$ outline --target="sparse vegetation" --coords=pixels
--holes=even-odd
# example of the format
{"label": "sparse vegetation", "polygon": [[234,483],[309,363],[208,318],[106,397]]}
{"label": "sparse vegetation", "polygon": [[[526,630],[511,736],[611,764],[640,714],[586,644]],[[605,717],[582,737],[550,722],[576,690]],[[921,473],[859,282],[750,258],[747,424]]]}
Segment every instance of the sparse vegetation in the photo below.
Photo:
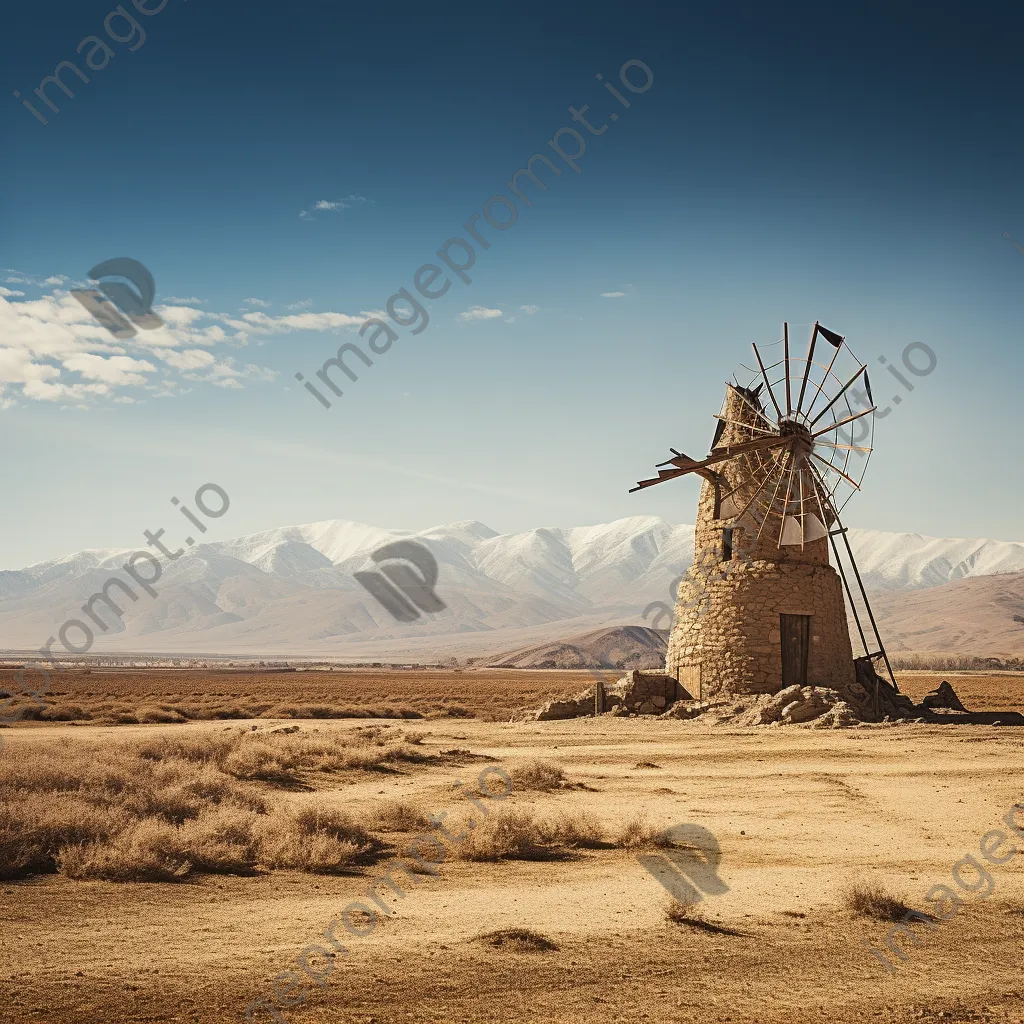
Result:
{"label": "sparse vegetation", "polygon": [[501,809],[482,821],[474,819],[477,823],[471,830],[465,822],[462,827],[466,835],[455,848],[454,854],[457,859],[469,861],[490,862],[506,859],[536,860],[563,857],[570,850],[581,848],[600,848],[610,845],[604,841],[605,829],[601,822],[590,812],[562,812],[549,819],[539,819],[530,810]]}
{"label": "sparse vegetation", "polygon": [[857,883],[849,886],[841,893],[841,901],[844,908],[853,915],[885,921],[901,921],[910,910],[902,896],[892,894],[876,883]]}
{"label": "sparse vegetation", "polygon": [[592,813],[584,810],[576,812],[560,812],[540,825],[540,831],[543,842],[570,849],[577,848],[600,848],[610,844],[605,843],[605,829],[601,821]]}
{"label": "sparse vegetation", "polygon": [[556,790],[565,786],[567,782],[564,771],[561,766],[553,762],[541,759],[532,759],[523,762],[512,769],[510,773],[514,788],[518,790],[531,790],[541,792],[548,792]]}
{"label": "sparse vegetation", "polygon": [[371,819],[374,827],[382,831],[391,832],[413,832],[429,829],[431,825],[425,814],[409,802],[404,800],[395,799],[384,802],[372,812]]}
{"label": "sparse vegetation", "polygon": [[[397,729],[375,726],[328,738],[293,730],[258,733],[236,732],[191,736],[180,733],[112,744],[43,742],[26,747],[17,759],[6,758],[0,767],[0,878],[59,872],[76,879],[172,881],[197,873],[250,873],[261,867],[323,872],[343,870],[373,860],[384,845],[342,810],[307,804],[286,811],[267,804],[267,783],[296,788],[310,773],[381,769],[402,763],[424,762],[430,758]],[[391,821],[417,822],[411,808],[390,809]]]}
{"label": "sparse vegetation", "polygon": [[555,943],[543,935],[530,929],[520,928],[509,928],[495,931],[478,936],[478,940],[493,947],[522,953],[554,951],[560,948]]}
{"label": "sparse vegetation", "polygon": [[615,845],[626,850],[633,850],[670,847],[671,843],[664,834],[664,831],[651,825],[644,814],[640,813],[627,821],[615,839]]}

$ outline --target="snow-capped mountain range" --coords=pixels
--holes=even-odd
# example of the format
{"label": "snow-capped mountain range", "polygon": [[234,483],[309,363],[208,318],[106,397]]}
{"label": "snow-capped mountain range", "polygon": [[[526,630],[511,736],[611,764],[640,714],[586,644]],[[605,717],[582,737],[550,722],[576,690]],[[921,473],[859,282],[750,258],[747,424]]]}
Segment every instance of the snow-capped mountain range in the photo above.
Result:
{"label": "snow-capped mountain range", "polygon": [[[457,522],[414,533],[337,520],[281,528],[226,541],[198,545],[164,567],[155,599],[142,592],[134,603],[114,589],[123,617],[101,612],[111,628],[97,635],[93,653],[124,652],[322,656],[342,659],[432,660],[444,654],[475,656],[616,624],[653,624],[654,612],[643,618],[643,610],[653,602],[671,603],[669,585],[692,561],[694,528],[651,517],[635,517],[593,527],[543,528],[503,536],[478,521]],[[90,549],[14,571],[0,571],[0,650],[35,650],[69,618],[82,618],[81,607],[114,574],[126,579],[121,567],[132,550]],[[867,585],[873,591],[908,591],[939,587],[957,580],[1024,571],[1024,542],[928,538],[916,534],[850,530],[850,538]],[[398,539],[413,539],[427,546],[438,563],[437,594],[448,607],[408,623],[399,623],[353,578],[356,571],[377,569],[369,554]]]}

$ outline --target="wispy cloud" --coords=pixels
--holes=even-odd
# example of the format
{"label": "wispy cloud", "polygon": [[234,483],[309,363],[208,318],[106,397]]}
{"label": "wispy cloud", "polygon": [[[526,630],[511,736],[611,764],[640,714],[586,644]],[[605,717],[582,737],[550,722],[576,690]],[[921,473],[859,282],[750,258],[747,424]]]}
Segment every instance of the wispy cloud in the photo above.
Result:
{"label": "wispy cloud", "polygon": [[313,216],[313,212],[335,212],[350,208],[355,205],[365,203],[374,203],[375,201],[359,194],[355,193],[333,200],[321,199],[314,202],[311,207],[301,210],[299,214],[300,219],[310,220],[317,219]]}
{"label": "wispy cloud", "polygon": [[624,290],[615,290],[600,293],[602,298],[615,299],[631,296],[634,290],[634,286],[631,284],[626,284]]}
{"label": "wispy cloud", "polygon": [[499,309],[493,309],[477,305],[472,307],[468,310],[460,312],[457,316],[456,319],[462,322],[470,322],[482,320],[497,319],[504,316],[503,311]]}
{"label": "wispy cloud", "polygon": [[269,307],[273,304],[268,301],[257,298],[246,298],[242,300],[244,305],[265,308]]}
{"label": "wispy cloud", "polygon": [[246,380],[267,382],[276,379],[279,372],[251,362],[239,370],[223,348],[241,348],[254,341],[262,345],[264,337],[304,330],[331,332],[361,324],[365,318],[331,311],[299,313],[276,318],[258,310],[245,313],[240,317],[200,309],[181,299],[155,307],[164,323],[160,328],[140,331],[130,339],[116,340],[66,291],[51,284],[52,293],[26,300],[21,292],[0,288],[0,409],[10,408],[25,400],[56,402],[63,408],[88,408],[91,403],[106,401],[129,405],[146,398],[169,397],[191,390],[181,386],[183,381],[195,381],[224,388],[241,388]]}
{"label": "wispy cloud", "polygon": [[164,302],[169,303],[192,305],[199,305],[204,303],[207,301],[194,296],[190,297],[164,296],[162,298]]}
{"label": "wispy cloud", "polygon": [[534,305],[520,305],[519,310],[528,315],[532,315],[538,313],[541,307]]}
{"label": "wispy cloud", "polygon": [[291,311],[297,311],[307,309],[312,305],[312,299],[305,299],[285,306],[285,308]]}

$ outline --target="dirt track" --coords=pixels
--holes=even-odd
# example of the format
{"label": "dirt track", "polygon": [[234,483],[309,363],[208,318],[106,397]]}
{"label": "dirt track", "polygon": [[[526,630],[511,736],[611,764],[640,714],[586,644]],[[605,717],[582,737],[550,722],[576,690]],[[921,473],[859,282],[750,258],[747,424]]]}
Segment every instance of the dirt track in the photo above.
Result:
{"label": "dirt track", "polygon": [[[700,908],[722,931],[697,930],[665,922],[668,895],[630,854],[614,850],[584,851],[565,861],[444,864],[439,878],[418,886],[370,936],[345,940],[350,950],[325,985],[282,1017],[298,1024],[411,1020],[476,1022],[665,1020],[753,1022],[921,1020],[1017,1022],[1024,1020],[1020,951],[1024,943],[1024,852],[991,871],[996,888],[984,902],[965,892],[959,915],[927,932],[893,979],[860,943],[882,946],[889,925],[851,917],[840,905],[840,889],[851,880],[879,880],[920,908],[931,885],[951,882],[951,869],[1024,795],[1024,729],[902,726],[823,732],[798,729],[725,730],[684,723],[621,719],[523,725],[446,721],[410,723],[409,730],[427,733],[426,747],[460,747],[495,756],[506,766],[539,755],[561,762],[577,788],[552,794],[513,793],[505,804],[546,812],[586,807],[608,823],[621,823],[641,809],[660,827],[690,821],[711,830],[721,845],[720,875],[729,892],[705,898]],[[269,993],[271,982],[368,885],[368,878],[277,873],[253,878],[213,877],[181,885],[86,883],[55,877],[3,884],[2,973],[11,975],[0,1020],[24,1022],[242,1021],[249,1000]],[[474,779],[478,770],[417,767],[398,773],[365,773],[333,790],[318,791],[355,810],[385,796],[401,795],[433,813],[465,807],[452,783]],[[6,756],[46,735],[124,737],[139,731],[246,728],[247,722],[173,726],[36,726],[8,731]],[[474,937],[509,926],[532,928],[559,945],[553,952],[521,953],[488,947]],[[301,727],[343,732],[358,722],[323,721]]]}

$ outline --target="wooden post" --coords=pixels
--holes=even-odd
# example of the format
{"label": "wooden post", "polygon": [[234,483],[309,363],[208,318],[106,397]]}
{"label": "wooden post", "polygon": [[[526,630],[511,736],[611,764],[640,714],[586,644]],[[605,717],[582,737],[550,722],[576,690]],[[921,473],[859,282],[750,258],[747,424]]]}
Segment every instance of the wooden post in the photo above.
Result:
{"label": "wooden post", "polygon": [[605,692],[603,679],[595,679],[594,712],[595,717],[601,714],[605,711]]}

